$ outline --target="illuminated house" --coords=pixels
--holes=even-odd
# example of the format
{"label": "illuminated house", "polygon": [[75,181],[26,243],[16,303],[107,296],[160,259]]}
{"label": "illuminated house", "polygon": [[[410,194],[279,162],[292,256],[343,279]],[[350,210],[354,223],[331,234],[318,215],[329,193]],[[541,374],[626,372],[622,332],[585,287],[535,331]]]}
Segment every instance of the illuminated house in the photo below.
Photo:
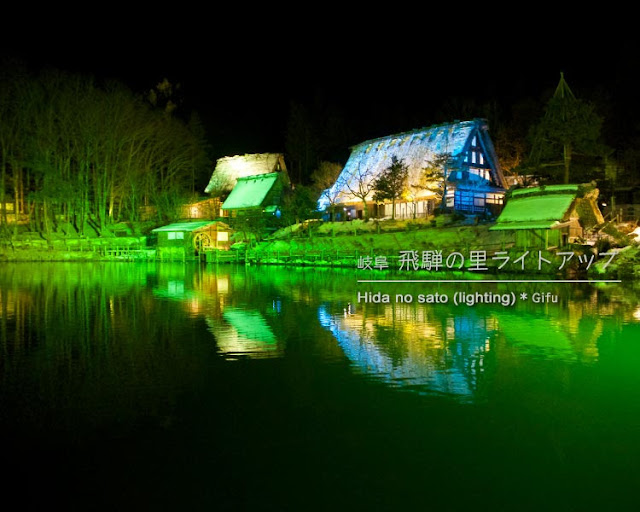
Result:
{"label": "illuminated house", "polygon": [[[437,125],[366,141],[353,147],[351,154],[342,172],[332,187],[324,191],[318,203],[319,209],[324,210],[331,206],[337,206],[351,218],[363,218],[363,201],[353,191],[371,188],[370,184],[390,165],[394,156],[408,166],[408,177],[402,198],[396,201],[396,218],[424,217],[430,214],[445,195],[446,206],[454,210],[471,214],[485,213],[496,214],[500,211],[505,191],[505,182],[489,135],[486,121],[481,119]],[[375,204],[373,197],[375,192],[371,189],[366,197],[368,211],[375,217],[391,217],[393,204]],[[424,170],[444,155],[450,156],[446,165],[441,166],[441,179],[426,181]]]}
{"label": "illuminated house", "polygon": [[559,247],[571,243],[584,236],[584,230],[605,222],[597,205],[598,189],[573,185],[553,185],[541,187],[517,189],[513,191],[495,225],[489,230],[510,232],[514,234],[516,247],[529,248],[538,248]]}
{"label": "illuminated house", "polygon": [[262,208],[270,212],[276,211],[283,188],[290,187],[290,183],[283,155],[279,153],[264,153],[231,156],[218,159],[215,168],[205,192],[215,197],[226,198],[220,212],[220,216],[228,216],[246,212],[247,210],[256,211]]}
{"label": "illuminated house", "polygon": [[273,214],[277,213],[285,186],[282,173],[275,172],[267,174],[238,178],[236,185],[222,205],[222,210],[231,216],[253,213],[260,213]]}
{"label": "illuminated house", "polygon": [[288,184],[289,180],[284,160],[284,156],[279,153],[265,153],[261,154],[248,154],[224,157],[217,160],[216,166],[212,175],[209,183],[205,189],[205,193],[215,196],[222,196],[229,193],[235,186],[239,178],[243,178],[265,174],[279,172],[283,174],[284,182]]}
{"label": "illuminated house", "polygon": [[14,200],[10,198],[5,197],[3,201],[0,201],[0,222],[3,222],[6,217],[7,222],[15,222],[15,217]]}
{"label": "illuminated house", "polygon": [[190,219],[211,220],[215,219],[221,215],[220,210],[222,203],[219,198],[215,197],[205,199],[180,206],[179,215],[179,219]]}
{"label": "illuminated house", "polygon": [[204,250],[225,250],[229,249],[230,230],[229,226],[219,221],[193,221],[176,223],[153,229],[152,233],[157,237],[155,241],[157,259],[182,260],[197,258]]}

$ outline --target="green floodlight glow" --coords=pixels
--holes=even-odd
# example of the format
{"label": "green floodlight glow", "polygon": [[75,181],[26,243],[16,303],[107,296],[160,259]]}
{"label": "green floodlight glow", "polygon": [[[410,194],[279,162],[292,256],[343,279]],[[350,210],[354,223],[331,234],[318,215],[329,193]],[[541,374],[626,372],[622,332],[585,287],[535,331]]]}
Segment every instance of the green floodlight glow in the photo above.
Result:
{"label": "green floodlight glow", "polygon": [[268,174],[238,179],[236,185],[222,206],[223,210],[250,208],[262,206],[267,196],[278,179],[278,172]]}
{"label": "green floodlight glow", "polygon": [[247,356],[253,358],[278,357],[282,355],[282,347],[268,324],[260,312],[255,310],[244,310],[236,308],[227,307],[222,314],[222,318],[207,317],[206,321],[216,341],[219,351],[227,357]]}
{"label": "green floodlight glow", "polygon": [[[501,313],[498,317],[500,330],[509,341],[509,344],[514,346],[521,352],[534,355],[538,354],[543,355],[545,359],[561,359],[567,361],[574,361],[577,356],[570,340],[566,334],[559,329],[558,325],[548,318],[534,316],[523,313],[517,314]],[[543,335],[532,335],[532,333],[543,333]]]}
{"label": "green floodlight glow", "polygon": [[572,204],[575,198],[575,194],[559,194],[519,197],[515,197],[508,201],[495,226],[491,227],[490,230],[527,229],[545,229],[550,228],[555,224],[562,220]]}

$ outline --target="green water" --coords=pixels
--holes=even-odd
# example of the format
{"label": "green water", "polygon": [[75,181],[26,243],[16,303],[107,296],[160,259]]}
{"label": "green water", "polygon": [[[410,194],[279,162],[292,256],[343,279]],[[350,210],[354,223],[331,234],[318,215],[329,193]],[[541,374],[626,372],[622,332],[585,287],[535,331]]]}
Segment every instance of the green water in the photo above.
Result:
{"label": "green water", "polygon": [[[635,510],[640,479],[640,303],[638,290],[624,285],[556,284],[358,284],[355,271],[261,267],[210,267],[144,264],[4,264],[0,269],[0,425],[4,509],[37,505],[75,510]],[[460,291],[517,295],[516,305],[489,304],[453,305],[453,295]],[[389,293],[390,304],[357,303],[358,292]],[[417,296],[437,293],[450,299],[446,304],[417,304]],[[558,302],[534,303],[519,296],[549,292]],[[413,303],[395,303],[397,294],[416,297]]]}

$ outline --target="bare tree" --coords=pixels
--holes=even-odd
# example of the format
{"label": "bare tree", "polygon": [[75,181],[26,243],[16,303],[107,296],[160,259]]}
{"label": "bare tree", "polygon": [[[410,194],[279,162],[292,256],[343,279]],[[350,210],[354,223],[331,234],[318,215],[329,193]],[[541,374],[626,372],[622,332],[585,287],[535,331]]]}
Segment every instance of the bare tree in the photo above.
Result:
{"label": "bare tree", "polygon": [[329,211],[331,222],[334,218],[335,209],[340,197],[342,189],[338,181],[343,168],[340,164],[336,163],[322,161],[311,177],[314,189],[320,194],[320,200],[328,205],[326,209]]}
{"label": "bare tree", "polygon": [[368,212],[367,199],[371,199],[371,195],[375,188],[375,178],[373,170],[369,168],[364,168],[359,164],[356,170],[350,177],[345,180],[345,185],[348,191],[355,197],[362,201],[363,205],[363,216],[366,221],[368,218]]}

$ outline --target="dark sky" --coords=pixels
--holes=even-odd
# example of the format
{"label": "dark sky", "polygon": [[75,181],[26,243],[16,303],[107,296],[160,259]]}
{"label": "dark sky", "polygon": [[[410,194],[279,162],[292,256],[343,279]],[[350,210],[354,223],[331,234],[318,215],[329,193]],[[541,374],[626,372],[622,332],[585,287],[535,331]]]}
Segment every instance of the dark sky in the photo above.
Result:
{"label": "dark sky", "polygon": [[152,37],[147,33],[136,38],[121,37],[116,29],[107,42],[102,38],[52,38],[28,43],[23,39],[3,40],[3,54],[17,56],[36,69],[44,65],[121,80],[136,92],[147,90],[165,77],[181,85],[186,109],[193,107],[203,118],[216,155],[266,151],[282,151],[289,101],[309,102],[320,97],[322,104],[335,107],[346,117],[370,126],[366,136],[382,136],[394,131],[433,124],[435,114],[451,97],[471,97],[479,102],[494,100],[506,107],[526,96],[537,98],[557,84],[561,70],[577,95],[606,94],[628,118],[638,110],[635,100],[635,45],[622,38],[604,40],[592,36],[540,38],[540,34],[528,34],[526,29],[490,34],[482,32],[438,38],[425,32],[407,34],[400,30],[379,33],[351,32],[338,22],[321,30],[284,31],[274,24],[248,35],[247,28],[230,25],[193,37],[183,30],[179,35],[163,29]]}

